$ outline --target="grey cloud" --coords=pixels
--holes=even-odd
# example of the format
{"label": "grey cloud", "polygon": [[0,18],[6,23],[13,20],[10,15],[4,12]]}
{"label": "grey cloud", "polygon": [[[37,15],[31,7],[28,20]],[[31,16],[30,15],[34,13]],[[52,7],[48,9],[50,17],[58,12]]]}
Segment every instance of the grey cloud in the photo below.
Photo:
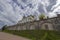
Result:
{"label": "grey cloud", "polygon": [[25,3],[28,1],[26,0],[20,0]]}
{"label": "grey cloud", "polygon": [[52,9],[51,11],[52,6],[54,6],[55,5],[57,0],[49,0],[50,4],[50,5],[46,7],[46,8],[48,12],[53,11]]}
{"label": "grey cloud", "polygon": [[39,3],[38,10],[40,13],[45,13],[43,7],[44,7],[41,3],[40,5]]}

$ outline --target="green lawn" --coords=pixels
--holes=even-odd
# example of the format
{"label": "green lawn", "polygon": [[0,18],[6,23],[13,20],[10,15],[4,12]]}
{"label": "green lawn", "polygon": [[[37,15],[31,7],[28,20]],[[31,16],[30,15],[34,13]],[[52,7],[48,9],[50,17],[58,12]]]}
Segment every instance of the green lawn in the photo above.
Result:
{"label": "green lawn", "polygon": [[29,38],[33,40],[60,40],[60,31],[53,31],[41,30],[23,30],[19,31],[15,30],[16,31],[12,30],[5,30],[4,32],[10,33],[16,35],[24,37]]}

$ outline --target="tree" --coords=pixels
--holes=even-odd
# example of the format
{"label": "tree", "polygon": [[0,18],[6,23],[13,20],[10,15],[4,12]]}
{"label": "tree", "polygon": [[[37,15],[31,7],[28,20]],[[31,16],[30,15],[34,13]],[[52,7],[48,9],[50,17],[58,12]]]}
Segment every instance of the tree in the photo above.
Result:
{"label": "tree", "polygon": [[5,30],[7,25],[5,25],[2,27],[2,31],[4,31]]}
{"label": "tree", "polygon": [[45,15],[43,14],[42,13],[39,17],[40,20],[44,19]]}

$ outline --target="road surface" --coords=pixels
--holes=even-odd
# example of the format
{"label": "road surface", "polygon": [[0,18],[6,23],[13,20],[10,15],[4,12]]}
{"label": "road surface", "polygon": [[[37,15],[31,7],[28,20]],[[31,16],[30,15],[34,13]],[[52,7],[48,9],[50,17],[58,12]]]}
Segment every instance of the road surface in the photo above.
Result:
{"label": "road surface", "polygon": [[22,37],[10,34],[2,32],[0,32],[0,40],[29,40],[29,39]]}

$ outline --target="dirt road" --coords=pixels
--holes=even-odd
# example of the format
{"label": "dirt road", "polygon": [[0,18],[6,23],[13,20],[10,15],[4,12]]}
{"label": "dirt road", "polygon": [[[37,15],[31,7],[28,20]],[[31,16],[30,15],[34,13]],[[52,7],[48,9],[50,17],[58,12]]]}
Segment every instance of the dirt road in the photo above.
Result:
{"label": "dirt road", "polygon": [[22,37],[10,34],[2,32],[0,32],[0,40],[29,40],[29,39]]}

